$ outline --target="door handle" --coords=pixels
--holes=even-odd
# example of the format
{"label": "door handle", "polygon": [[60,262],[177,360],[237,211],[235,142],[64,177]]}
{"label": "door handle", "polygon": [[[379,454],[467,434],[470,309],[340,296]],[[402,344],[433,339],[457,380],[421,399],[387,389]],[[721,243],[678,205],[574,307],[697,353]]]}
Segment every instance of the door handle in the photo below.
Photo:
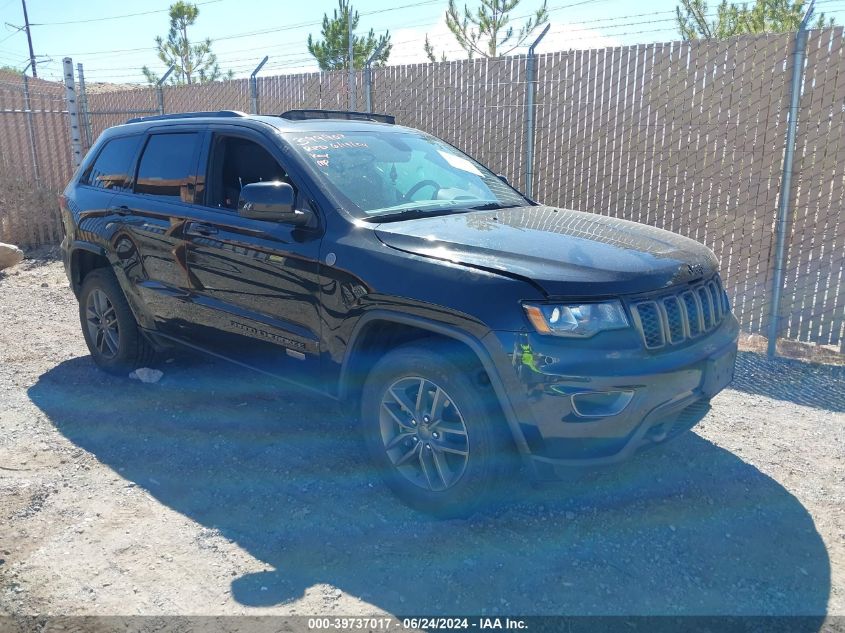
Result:
{"label": "door handle", "polygon": [[113,207],[109,209],[110,212],[121,216],[125,216],[131,213],[130,208],[126,205],[120,205],[122,206]]}
{"label": "door handle", "polygon": [[186,232],[190,235],[194,235],[205,236],[212,235],[218,233],[218,229],[212,225],[201,223],[190,223],[190,224]]}

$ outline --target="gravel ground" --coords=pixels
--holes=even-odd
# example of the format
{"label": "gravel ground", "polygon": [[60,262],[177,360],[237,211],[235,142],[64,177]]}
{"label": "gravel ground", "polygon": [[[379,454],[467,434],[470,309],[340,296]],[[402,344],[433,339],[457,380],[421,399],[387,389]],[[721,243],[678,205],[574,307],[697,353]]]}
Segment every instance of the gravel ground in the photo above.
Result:
{"label": "gravel ground", "polygon": [[436,521],[409,511],[386,492],[368,468],[355,433],[338,405],[227,365],[198,358],[179,358],[163,364],[164,378],[152,386],[97,372],[87,355],[77,321],[76,304],[58,262],[27,260],[0,279],[0,614],[130,615],[137,614],[450,614],[844,614],[845,605],[845,369],[740,355],[736,385],[715,398],[713,410],[696,430],[613,469],[578,474],[564,483],[535,489],[517,480],[501,490],[508,503],[465,521]]}

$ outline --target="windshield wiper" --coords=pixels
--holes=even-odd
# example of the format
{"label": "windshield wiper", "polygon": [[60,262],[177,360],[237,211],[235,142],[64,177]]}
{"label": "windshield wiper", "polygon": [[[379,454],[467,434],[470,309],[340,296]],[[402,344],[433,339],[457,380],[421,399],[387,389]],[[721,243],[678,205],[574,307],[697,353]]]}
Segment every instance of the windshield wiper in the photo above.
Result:
{"label": "windshield wiper", "polygon": [[495,210],[518,207],[522,205],[516,204],[504,204],[496,202],[488,203],[470,207],[468,209],[481,211],[486,210]]}
{"label": "windshield wiper", "polygon": [[447,208],[437,208],[431,209],[419,208],[405,209],[393,212],[374,215],[363,219],[368,222],[374,223],[378,223],[412,219],[423,217],[429,217],[467,211],[463,209],[452,207]]}
{"label": "windshield wiper", "polygon": [[392,212],[374,215],[363,219],[366,221],[373,223],[391,222],[392,221],[414,219],[422,217],[430,217],[449,214],[466,213],[472,211],[494,210],[517,207],[522,205],[516,204],[504,204],[497,202],[491,202],[473,206],[464,206],[441,208],[418,208],[404,209]]}

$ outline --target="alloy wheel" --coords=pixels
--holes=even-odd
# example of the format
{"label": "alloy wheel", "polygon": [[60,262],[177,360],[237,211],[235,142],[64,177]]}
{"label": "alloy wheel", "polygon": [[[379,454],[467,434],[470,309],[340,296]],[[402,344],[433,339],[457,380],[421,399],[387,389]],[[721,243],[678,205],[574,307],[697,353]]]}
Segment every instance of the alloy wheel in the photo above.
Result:
{"label": "alloy wheel", "polygon": [[419,487],[432,491],[443,491],[455,485],[465,472],[470,452],[469,440],[463,416],[448,393],[433,381],[420,377],[404,377],[394,382],[383,394],[380,410],[380,429],[384,448],[393,466],[407,479]]}
{"label": "alloy wheel", "polygon": [[86,319],[89,335],[96,348],[103,358],[112,359],[117,356],[120,342],[120,332],[115,308],[104,291],[95,288],[88,296],[86,304]]}

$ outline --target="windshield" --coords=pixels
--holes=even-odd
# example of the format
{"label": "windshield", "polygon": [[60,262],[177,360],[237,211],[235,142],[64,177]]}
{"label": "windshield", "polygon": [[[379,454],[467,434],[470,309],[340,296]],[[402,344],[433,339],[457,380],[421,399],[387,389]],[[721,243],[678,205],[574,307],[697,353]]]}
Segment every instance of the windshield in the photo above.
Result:
{"label": "windshield", "polygon": [[307,132],[286,134],[295,149],[354,216],[361,218],[382,218],[389,215],[407,213],[447,212],[477,207],[494,208],[526,205],[527,201],[492,172],[441,140],[419,132],[405,131],[347,131],[324,133]]}

